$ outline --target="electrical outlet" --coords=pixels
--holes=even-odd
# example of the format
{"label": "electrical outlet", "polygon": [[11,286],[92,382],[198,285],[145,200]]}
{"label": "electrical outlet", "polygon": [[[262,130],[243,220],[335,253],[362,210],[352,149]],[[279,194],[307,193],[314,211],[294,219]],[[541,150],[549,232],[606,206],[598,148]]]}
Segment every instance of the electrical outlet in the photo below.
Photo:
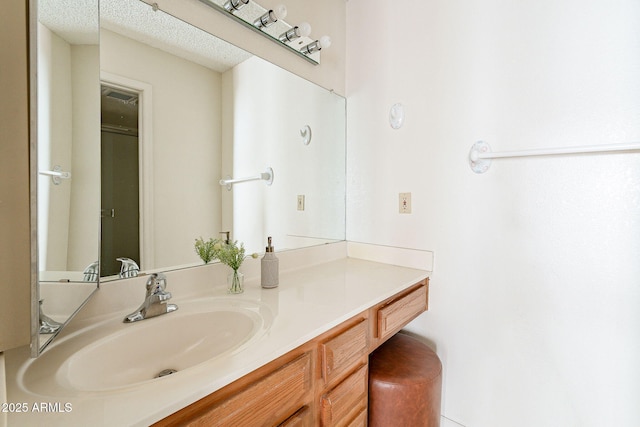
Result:
{"label": "electrical outlet", "polygon": [[411,214],[412,209],[411,200],[411,193],[409,192],[407,193],[399,193],[399,213],[404,214]]}
{"label": "electrical outlet", "polygon": [[305,209],[305,196],[303,195],[298,195],[297,198],[297,210],[300,211],[304,211]]}

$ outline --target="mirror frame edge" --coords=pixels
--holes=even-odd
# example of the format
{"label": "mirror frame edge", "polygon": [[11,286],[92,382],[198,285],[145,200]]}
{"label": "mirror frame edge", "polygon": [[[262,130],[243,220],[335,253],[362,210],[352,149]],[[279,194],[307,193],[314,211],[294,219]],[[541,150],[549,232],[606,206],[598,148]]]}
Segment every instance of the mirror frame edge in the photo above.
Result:
{"label": "mirror frame edge", "polygon": [[31,312],[30,331],[31,336],[30,347],[30,355],[34,358],[40,354],[39,337],[39,296],[38,263],[37,196],[37,143],[38,139],[37,128],[37,46],[38,0],[28,0],[29,14],[28,22],[29,28],[29,152],[30,224],[30,281],[31,295],[30,308]]}

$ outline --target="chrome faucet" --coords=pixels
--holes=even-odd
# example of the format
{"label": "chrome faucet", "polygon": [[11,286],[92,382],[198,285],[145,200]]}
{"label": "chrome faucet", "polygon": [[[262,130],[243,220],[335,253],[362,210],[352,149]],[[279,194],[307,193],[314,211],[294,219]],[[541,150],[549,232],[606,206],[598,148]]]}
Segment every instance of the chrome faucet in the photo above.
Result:
{"label": "chrome faucet", "polygon": [[124,257],[120,257],[115,259],[122,263],[119,275],[120,278],[129,278],[138,276],[140,268],[137,263],[133,260],[129,258]]}
{"label": "chrome faucet", "polygon": [[50,334],[55,333],[62,327],[62,323],[60,323],[52,319],[43,313],[42,307],[43,299],[39,300],[39,333],[44,334]]}
{"label": "chrome faucet", "polygon": [[178,309],[177,304],[168,304],[167,302],[172,296],[170,292],[165,291],[167,281],[165,275],[160,273],[152,273],[146,284],[146,296],[144,301],[140,307],[134,312],[125,317],[124,323],[129,323],[138,321],[168,313]]}
{"label": "chrome faucet", "polygon": [[95,261],[88,266],[87,266],[83,272],[84,276],[84,281],[87,282],[97,282],[99,275],[99,261]]}

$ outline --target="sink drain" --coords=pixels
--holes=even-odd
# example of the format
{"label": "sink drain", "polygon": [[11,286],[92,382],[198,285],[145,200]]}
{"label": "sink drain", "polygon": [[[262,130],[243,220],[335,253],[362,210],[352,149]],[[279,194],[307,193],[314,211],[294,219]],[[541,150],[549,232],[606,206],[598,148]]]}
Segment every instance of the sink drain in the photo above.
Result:
{"label": "sink drain", "polygon": [[177,372],[177,370],[173,369],[165,369],[163,370],[157,374],[155,378],[159,378],[170,375]]}

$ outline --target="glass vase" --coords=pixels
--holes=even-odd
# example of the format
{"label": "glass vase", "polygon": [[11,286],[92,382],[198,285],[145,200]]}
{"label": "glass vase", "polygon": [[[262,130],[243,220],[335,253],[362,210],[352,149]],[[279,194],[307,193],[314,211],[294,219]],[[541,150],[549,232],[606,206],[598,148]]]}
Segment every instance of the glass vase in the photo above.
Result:
{"label": "glass vase", "polygon": [[239,272],[236,270],[232,270],[227,277],[228,293],[234,294],[238,294],[244,292],[244,274]]}

